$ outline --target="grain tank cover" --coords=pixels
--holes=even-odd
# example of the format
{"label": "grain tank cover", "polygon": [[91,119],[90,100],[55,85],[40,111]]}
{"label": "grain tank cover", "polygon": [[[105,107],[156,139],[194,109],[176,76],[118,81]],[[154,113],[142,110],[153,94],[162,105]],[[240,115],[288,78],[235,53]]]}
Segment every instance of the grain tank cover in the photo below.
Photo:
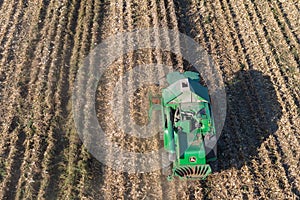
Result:
{"label": "grain tank cover", "polygon": [[188,71],[188,72],[181,73],[177,72],[173,72],[167,75],[167,80],[170,85],[167,88],[163,89],[164,104],[173,104],[181,102],[181,103],[188,102],[200,102],[202,101],[209,102],[208,90],[199,83],[199,77],[198,73]]}

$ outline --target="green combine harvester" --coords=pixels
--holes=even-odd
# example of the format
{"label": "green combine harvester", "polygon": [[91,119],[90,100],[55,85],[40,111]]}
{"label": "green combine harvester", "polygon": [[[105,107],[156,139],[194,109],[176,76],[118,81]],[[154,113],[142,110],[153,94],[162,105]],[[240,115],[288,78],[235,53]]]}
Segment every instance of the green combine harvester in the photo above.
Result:
{"label": "green combine harvester", "polygon": [[163,137],[165,153],[163,164],[167,163],[163,170],[163,173],[168,175],[168,179],[171,180],[175,177],[179,177],[181,179],[194,179],[198,180],[205,179],[212,171],[210,166],[208,163],[216,160],[216,150],[214,146],[216,138],[216,134],[208,90],[208,89],[200,84],[199,74],[191,71],[187,71],[183,73],[177,72],[168,73],[167,77],[168,87],[164,88],[160,97],[151,98],[150,114],[152,113],[152,109],[161,110],[164,130],[163,131]]}

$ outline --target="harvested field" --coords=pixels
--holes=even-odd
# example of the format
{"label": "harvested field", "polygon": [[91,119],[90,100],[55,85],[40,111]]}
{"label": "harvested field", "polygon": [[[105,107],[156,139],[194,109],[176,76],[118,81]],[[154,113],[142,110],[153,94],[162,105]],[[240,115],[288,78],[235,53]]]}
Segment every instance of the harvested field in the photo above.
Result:
{"label": "harvested field", "polygon": [[[189,0],[89,0],[63,0],[57,1],[35,0],[2,0],[0,6],[0,199],[201,199],[300,199],[300,24],[300,2],[293,0],[219,0],[213,1]],[[133,30],[152,27],[168,28],[186,34],[200,44],[211,56],[218,70],[222,75],[227,95],[227,109],[225,125],[218,143],[218,162],[214,164],[214,172],[204,181],[184,181],[176,180],[168,182],[160,170],[144,173],[130,173],[114,169],[100,162],[90,154],[81,141],[76,130],[73,116],[72,99],[75,79],[85,57],[100,43],[111,36]],[[138,50],[127,53],[114,61],[99,82],[96,97],[96,111],[98,119],[108,138],[118,144],[122,149],[134,152],[154,151],[162,146],[158,135],[146,139],[129,136],[119,127],[127,123],[127,116],[120,114],[118,121],[113,119],[110,101],[114,97],[115,83],[121,80],[121,84],[116,93],[122,105],[128,101],[125,90],[134,87],[136,80],[130,70],[138,66],[155,63],[171,66],[174,70],[187,69],[191,67],[182,56],[160,49],[158,44],[157,48]],[[130,116],[143,125],[147,120],[142,97],[138,97],[129,103]],[[160,75],[168,72],[162,67],[153,72],[149,67],[145,72],[151,80],[160,81]],[[159,42],[158,38],[150,36],[135,39],[150,42],[153,38]],[[105,162],[109,163],[114,151],[110,147]],[[88,85],[90,80],[88,76],[81,80]],[[121,45],[120,49],[125,53],[127,45]],[[89,119],[84,118],[82,123],[86,126]],[[129,74],[127,79],[121,79],[125,74]],[[169,38],[164,38],[166,44],[170,42]],[[142,89],[137,95],[145,93]],[[132,163],[139,162],[133,158]]]}

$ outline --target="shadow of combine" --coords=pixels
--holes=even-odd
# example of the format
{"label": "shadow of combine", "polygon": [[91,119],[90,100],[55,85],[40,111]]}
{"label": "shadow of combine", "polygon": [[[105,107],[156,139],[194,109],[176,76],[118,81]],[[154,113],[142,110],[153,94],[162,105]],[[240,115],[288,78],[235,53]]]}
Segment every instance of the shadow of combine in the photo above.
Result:
{"label": "shadow of combine", "polygon": [[255,70],[250,70],[246,71],[242,70],[236,73],[231,81],[226,83],[227,103],[227,112],[225,124],[221,135],[218,141],[218,162],[214,165],[215,171],[220,171],[231,168],[235,168],[239,169],[244,165],[250,165],[251,160],[258,157],[258,151],[264,141],[272,134],[276,140],[276,135],[274,135],[278,128],[277,122],[282,115],[282,109],[277,99],[276,93],[269,76],[263,75],[262,72]]}

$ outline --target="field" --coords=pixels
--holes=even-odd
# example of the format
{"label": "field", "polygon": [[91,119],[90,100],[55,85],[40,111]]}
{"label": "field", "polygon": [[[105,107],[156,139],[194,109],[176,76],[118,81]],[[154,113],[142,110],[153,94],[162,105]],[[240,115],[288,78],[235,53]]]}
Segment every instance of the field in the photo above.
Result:
{"label": "field", "polygon": [[[0,4],[0,192],[0,199],[179,199],[300,199],[300,59],[300,2],[296,0],[206,0],[79,0],[2,0]],[[72,104],[72,93],[77,72],[84,58],[102,41],[115,34],[149,27],[165,27],[186,34],[200,44],[211,56],[218,70],[222,75],[226,89],[227,101],[226,121],[218,145],[218,159],[213,173],[204,181],[176,181],[168,182],[160,170],[137,174],[128,173],[113,169],[100,162],[89,153],[80,140],[74,124]],[[115,87],[114,83],[130,69],[146,63],[158,63],[172,66],[177,69],[190,67],[181,56],[155,48],[131,52],[117,59],[98,83],[96,109],[99,122],[105,129],[107,136],[125,149],[132,151],[150,151],[160,148],[159,136],[146,139],[127,136],[113,121],[108,102]],[[135,100],[132,111],[136,121],[144,122],[146,113],[142,111],[141,98]],[[120,92],[134,81],[129,73],[128,82],[124,82]],[[152,73],[150,78],[159,79]],[[126,119],[122,119],[120,123],[126,123]]]}

